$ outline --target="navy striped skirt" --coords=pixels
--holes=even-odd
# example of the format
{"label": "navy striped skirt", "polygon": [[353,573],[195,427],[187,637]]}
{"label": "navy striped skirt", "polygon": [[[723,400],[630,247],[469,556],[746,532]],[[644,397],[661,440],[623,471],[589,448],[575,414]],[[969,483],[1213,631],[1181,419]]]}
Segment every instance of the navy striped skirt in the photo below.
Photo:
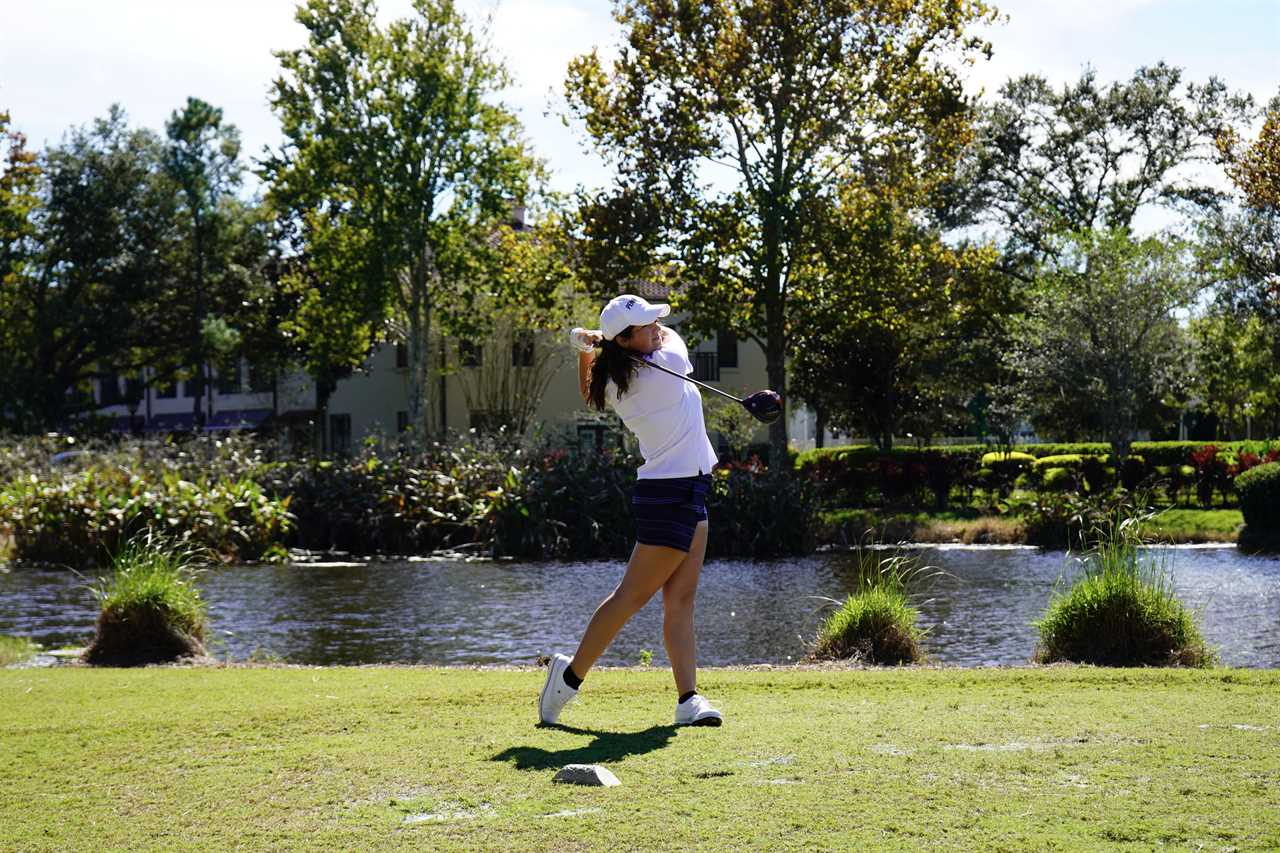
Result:
{"label": "navy striped skirt", "polygon": [[687,477],[655,479],[637,479],[633,495],[632,506],[637,542],[668,547],[688,553],[698,523],[707,519],[706,496],[711,486],[711,474]]}

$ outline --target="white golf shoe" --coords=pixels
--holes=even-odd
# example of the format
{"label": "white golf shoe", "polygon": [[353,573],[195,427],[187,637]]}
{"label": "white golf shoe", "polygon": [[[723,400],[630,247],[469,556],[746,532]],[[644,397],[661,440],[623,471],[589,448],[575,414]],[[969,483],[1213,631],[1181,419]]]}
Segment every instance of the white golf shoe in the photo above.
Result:
{"label": "white golf shoe", "polygon": [[540,696],[539,711],[541,723],[550,725],[556,723],[564,707],[577,695],[578,691],[564,683],[564,673],[569,668],[570,658],[561,654],[554,654],[548,668],[548,675]]}
{"label": "white golf shoe", "polygon": [[709,701],[699,694],[695,694],[686,701],[677,704],[675,718],[675,726],[722,726],[723,718],[721,712],[712,706]]}

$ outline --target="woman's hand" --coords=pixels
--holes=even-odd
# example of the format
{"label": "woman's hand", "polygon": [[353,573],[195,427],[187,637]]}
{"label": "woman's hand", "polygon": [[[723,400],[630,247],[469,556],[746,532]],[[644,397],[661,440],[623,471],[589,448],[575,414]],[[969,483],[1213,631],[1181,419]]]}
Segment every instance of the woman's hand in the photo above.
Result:
{"label": "woman's hand", "polygon": [[569,333],[569,341],[579,352],[590,353],[604,341],[603,333],[598,330],[589,330],[579,327],[572,329]]}

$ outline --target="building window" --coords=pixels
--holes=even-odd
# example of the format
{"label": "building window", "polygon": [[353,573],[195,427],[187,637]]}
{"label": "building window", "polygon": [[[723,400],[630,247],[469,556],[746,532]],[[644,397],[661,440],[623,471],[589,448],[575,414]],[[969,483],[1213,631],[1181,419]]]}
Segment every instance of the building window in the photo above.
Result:
{"label": "building window", "polygon": [[619,443],[615,434],[608,426],[601,424],[578,424],[577,429],[578,442],[581,450],[599,452],[611,447],[618,447]]}
{"label": "building window", "polygon": [[188,379],[183,382],[183,396],[190,398],[199,396],[203,394],[203,371],[198,369],[195,373],[192,378]]}
{"label": "building window", "polygon": [[738,358],[738,341],[735,335],[729,331],[719,331],[717,338],[718,367],[723,368],[735,368],[739,367]]}
{"label": "building window", "polygon": [[532,334],[527,332],[520,332],[513,335],[512,346],[512,359],[511,363],[513,367],[533,367],[534,355],[534,339]]}
{"label": "building window", "polygon": [[159,399],[175,399],[177,396],[177,385],[176,381],[171,380],[155,385],[155,396]]}
{"label": "building window", "polygon": [[126,378],[124,398],[126,402],[135,406],[142,401],[145,395],[145,384],[141,376]]}
{"label": "building window", "polygon": [[403,343],[395,343],[395,368],[408,368],[408,354],[407,345]]}
{"label": "building window", "polygon": [[240,365],[238,359],[227,362],[218,368],[216,390],[218,394],[235,394],[240,392]]}
{"label": "building window", "polygon": [[114,372],[103,374],[99,381],[100,387],[100,404],[104,406],[121,404],[124,400],[120,391],[118,375]]}
{"label": "building window", "polygon": [[719,371],[720,365],[717,353],[703,352],[693,352],[691,356],[693,367],[693,378],[702,381],[718,381],[720,377]]}
{"label": "building window", "polygon": [[349,454],[351,447],[351,414],[330,414],[330,446],[333,453],[340,454]]}
{"label": "building window", "polygon": [[482,346],[462,339],[459,343],[459,356],[462,367],[478,367],[482,365]]}
{"label": "building window", "polygon": [[249,368],[249,389],[251,393],[265,393],[271,391],[274,377],[273,371],[266,367],[250,363]]}

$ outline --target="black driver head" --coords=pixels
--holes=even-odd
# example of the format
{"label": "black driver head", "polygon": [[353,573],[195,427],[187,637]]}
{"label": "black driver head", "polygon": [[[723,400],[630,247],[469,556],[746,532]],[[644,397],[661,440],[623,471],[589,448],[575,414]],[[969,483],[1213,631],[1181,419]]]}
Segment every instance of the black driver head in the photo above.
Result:
{"label": "black driver head", "polygon": [[763,390],[750,395],[742,400],[742,404],[753,417],[765,423],[772,423],[780,417],[783,411],[782,401],[779,395],[771,390]]}

